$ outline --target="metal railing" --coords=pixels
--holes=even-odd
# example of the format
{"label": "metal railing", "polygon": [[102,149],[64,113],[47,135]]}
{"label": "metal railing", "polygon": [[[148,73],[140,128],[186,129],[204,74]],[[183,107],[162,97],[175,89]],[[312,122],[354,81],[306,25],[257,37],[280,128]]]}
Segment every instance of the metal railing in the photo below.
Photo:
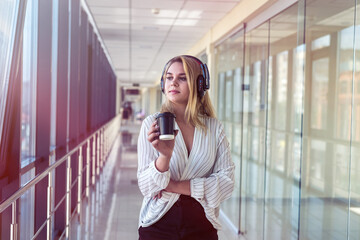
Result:
{"label": "metal railing", "polygon": [[[52,164],[45,170],[39,174],[19,189],[11,196],[5,200],[0,205],[0,214],[11,207],[10,239],[15,240],[19,239],[18,234],[20,232],[18,220],[18,215],[17,202],[24,194],[45,178],[48,177],[48,182],[46,198],[47,218],[34,234],[31,239],[35,239],[46,226],[47,232],[47,239],[53,239],[53,234],[52,223],[55,212],[64,201],[66,205],[66,212],[65,227],[60,238],[64,235],[68,240],[70,232],[70,222],[73,216],[77,214],[80,220],[81,214],[83,196],[89,199],[90,193],[90,186],[95,185],[97,176],[99,176],[103,167],[109,152],[119,132],[121,121],[121,115],[117,115],[113,119],[75,147],[64,156]],[[53,180],[54,170],[59,167],[62,163],[66,164],[66,190],[65,194],[56,206],[53,208],[55,201],[53,197],[54,193]],[[72,175],[71,162],[73,157],[77,155],[78,167],[78,175],[72,183]],[[77,185],[78,187],[77,196],[77,203],[72,213],[71,208],[72,188]],[[86,148],[86,161],[85,166],[83,166],[83,148]],[[57,150],[52,150],[49,155],[49,164],[51,160],[55,155]],[[83,192],[83,174],[85,174],[85,188]],[[92,141],[92,154],[91,151],[91,139]]]}

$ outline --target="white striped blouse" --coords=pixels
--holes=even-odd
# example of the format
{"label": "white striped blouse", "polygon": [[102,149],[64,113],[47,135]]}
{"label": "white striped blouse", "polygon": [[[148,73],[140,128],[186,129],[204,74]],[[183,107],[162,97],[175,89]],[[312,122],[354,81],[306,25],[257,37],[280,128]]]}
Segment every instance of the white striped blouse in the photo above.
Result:
{"label": "white striped blouse", "polygon": [[159,156],[158,152],[147,139],[147,133],[151,125],[155,120],[157,113],[147,117],[142,124],[138,140],[138,169],[137,173],[139,189],[144,196],[139,219],[139,226],[146,227],[151,225],[158,221],[173,205],[179,198],[179,194],[163,191],[161,199],[155,199],[151,198],[166,188],[171,178],[176,181],[190,180],[191,197],[197,200],[204,208],[206,216],[216,229],[220,229],[221,225],[218,219],[220,203],[231,196],[234,186],[234,164],[231,158],[231,153],[228,141],[225,135],[223,126],[216,118],[203,118],[202,120],[207,127],[207,134],[199,128],[195,128],[192,150],[189,155],[181,132],[177,124],[175,122],[175,129],[179,130],[175,140],[175,144],[168,171],[162,173],[157,170],[155,166],[155,161]]}

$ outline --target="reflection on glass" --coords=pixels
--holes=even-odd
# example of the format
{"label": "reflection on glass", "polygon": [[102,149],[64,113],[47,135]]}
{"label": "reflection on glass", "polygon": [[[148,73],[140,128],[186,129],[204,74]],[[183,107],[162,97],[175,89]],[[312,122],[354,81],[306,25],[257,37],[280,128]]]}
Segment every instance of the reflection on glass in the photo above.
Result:
{"label": "reflection on glass", "polygon": [[229,121],[231,121],[232,117],[232,103],[233,103],[232,99],[233,81],[233,77],[232,72],[231,70],[226,72],[226,88],[225,93],[226,91],[225,98],[225,119]]}
{"label": "reflection on glass", "polygon": [[241,125],[237,124],[234,124],[234,130],[233,128],[234,133],[233,136],[233,140],[232,151],[233,151],[239,155],[240,155],[241,151]]}
{"label": "reflection on glass", "polygon": [[234,121],[239,123],[241,122],[242,102],[242,93],[241,89],[242,79],[242,73],[241,68],[236,68],[234,72],[233,95],[233,101],[232,105],[233,109],[233,117]]}
{"label": "reflection on glass", "polygon": [[52,59],[51,74],[51,118],[50,123],[51,121],[50,132],[50,148],[52,148],[52,146],[56,146],[56,109],[57,103],[56,105],[57,79],[57,70],[58,60],[57,62],[58,54],[58,36],[59,14],[59,0],[53,0],[52,18],[52,51],[51,55]]}
{"label": "reflection on glass", "polygon": [[303,107],[303,92],[304,90],[303,85],[305,77],[304,73],[305,61],[305,54],[306,48],[304,44],[296,47],[293,51],[293,56],[294,54],[293,61],[294,62],[293,69],[293,74],[292,79],[293,77],[292,98],[292,122],[291,126],[293,131],[299,133],[301,132]]}
{"label": "reflection on glass", "polygon": [[325,161],[324,156],[326,152],[326,142],[318,140],[313,140],[311,141],[310,154],[310,158],[309,160],[311,163],[310,169],[308,175],[309,173],[310,181],[310,186],[314,189],[318,190],[322,192],[324,191],[325,177],[325,175],[326,167],[330,165],[325,164]]}
{"label": "reflection on glass", "polygon": [[312,62],[312,79],[311,92],[312,90],[311,99],[311,127],[317,129],[326,129],[327,125],[328,97],[329,68],[329,58],[321,58]]}
{"label": "reflection on glass", "polygon": [[18,5],[18,1],[10,0],[2,0],[0,3],[0,65],[0,142],[1,140],[4,114],[8,89],[8,86],[10,66],[14,40],[13,40],[16,27],[16,12]]}
{"label": "reflection on glass", "polygon": [[[312,48],[307,50],[307,63],[305,69],[305,75],[308,79],[305,85],[305,112],[303,150],[301,183],[300,232],[300,239],[349,239],[349,211],[350,161],[351,157],[349,151],[351,144],[350,139],[352,96],[351,90],[353,72],[354,12],[354,1],[342,1],[338,0],[331,2],[323,0],[318,0],[311,4],[306,6],[307,17],[306,22],[306,44]],[[319,6],[323,6],[327,3],[327,7],[319,11]],[[310,16],[318,11],[318,17],[314,18]],[[335,13],[330,9],[336,9]]]}
{"label": "reflection on glass", "polygon": [[21,135],[21,165],[23,167],[31,162],[30,158],[34,156],[35,143],[34,139],[35,135],[35,119],[36,87],[36,83],[37,41],[37,0],[28,1],[26,11],[23,36],[23,85],[22,98]]}
{"label": "reflection on glass", "polygon": [[[354,30],[355,2],[351,0],[319,0],[309,1],[301,0],[299,5],[295,4],[254,29],[249,30],[245,35],[246,43],[244,51],[235,54],[228,50],[230,45],[235,49],[235,41],[228,41],[217,48],[217,54],[225,58],[217,58],[217,73],[224,76],[218,80],[223,83],[223,89],[218,90],[224,105],[233,100],[234,105],[239,102],[236,89],[241,81],[242,95],[240,121],[237,114],[239,109],[235,105],[227,114],[227,131],[232,132],[232,147],[240,150],[233,150],[233,158],[241,162],[237,165],[241,166],[240,182],[240,229],[247,239],[325,239],[359,239],[360,209],[360,155],[360,28],[359,13]],[[245,56],[245,67],[240,62],[235,67],[231,57],[238,59],[241,53]],[[237,68],[244,73],[241,80],[237,79]],[[224,75],[231,70],[233,74],[231,81]],[[305,19],[300,15],[305,12]]]}
{"label": "reflection on glass", "polygon": [[338,76],[336,90],[336,99],[337,97],[336,106],[336,137],[345,140],[350,140],[351,120],[352,89],[353,77],[353,38],[354,27],[349,27],[339,32],[339,47],[340,45],[339,54],[339,59]]}
{"label": "reflection on glass", "polygon": [[219,74],[218,85],[218,118],[221,120],[225,120],[225,83],[225,73],[221,73]]}
{"label": "reflection on glass", "polygon": [[276,102],[275,123],[276,129],[280,129],[285,130],[286,126],[286,119],[287,105],[288,99],[287,99],[288,77],[288,51],[284,51],[276,55]]}
{"label": "reflection on glass", "polygon": [[330,46],[330,35],[326,35],[324,36],[314,40],[311,45],[311,49],[314,50],[320,49],[326,47]]}
{"label": "reflection on glass", "polygon": [[243,93],[244,99],[243,133],[243,137],[242,172],[241,171],[244,191],[242,191],[244,201],[242,201],[241,210],[241,223],[242,231],[246,231],[246,235],[248,239],[263,239],[264,234],[263,229],[263,225],[264,217],[263,213],[264,209],[265,149],[265,138],[266,108],[263,99],[266,99],[267,86],[266,85],[268,60],[267,62],[268,48],[268,39],[269,23],[264,23],[246,35],[245,68],[245,88]]}
{"label": "reflection on glass", "polygon": [[[355,56],[353,85],[353,92],[352,96],[353,106],[351,114],[352,114],[352,119],[351,140],[352,144],[351,147],[351,151],[350,188],[351,197],[350,200],[350,216],[349,233],[350,239],[359,239],[360,207],[360,184],[358,184],[360,181],[360,114],[360,17],[357,13],[355,28]],[[356,7],[356,12],[359,13],[360,9],[360,3]]]}
{"label": "reflection on glass", "polygon": [[[20,198],[20,239],[30,239],[33,237],[34,233],[33,221],[29,221],[29,219],[34,219],[34,207],[33,207],[35,203],[35,189],[36,188],[32,187],[23,194]],[[35,177],[35,169],[33,168],[21,176],[21,186],[23,186]]]}
{"label": "reflection on glass", "polygon": [[221,207],[222,210],[233,225],[235,229],[240,229],[240,221],[239,216],[241,215],[240,204],[241,179],[240,170],[242,168],[241,164],[242,138],[242,124],[241,126],[243,112],[242,99],[242,90],[241,90],[243,75],[243,57],[244,53],[243,46],[244,31],[241,30],[218,46],[216,48],[216,68],[218,79],[218,107],[217,105],[218,118],[223,122],[227,137],[230,143],[232,153],[232,157],[236,167],[235,172],[235,188],[231,198],[223,203]]}

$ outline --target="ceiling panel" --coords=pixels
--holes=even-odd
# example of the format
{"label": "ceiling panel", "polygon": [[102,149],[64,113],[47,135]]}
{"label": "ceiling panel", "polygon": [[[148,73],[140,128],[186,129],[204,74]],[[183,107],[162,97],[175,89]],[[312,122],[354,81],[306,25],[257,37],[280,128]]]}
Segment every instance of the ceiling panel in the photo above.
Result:
{"label": "ceiling panel", "polygon": [[127,1],[121,0],[123,1],[115,0],[86,0],[86,1],[90,7],[94,7],[98,6],[103,7],[116,7],[125,8],[129,8],[129,1]]}
{"label": "ceiling panel", "polygon": [[180,9],[184,3],[186,1],[182,0],[138,0],[131,0],[131,7],[134,8],[144,9],[145,8],[151,9],[155,8],[164,9]]}
{"label": "ceiling panel", "polygon": [[187,1],[183,9],[191,11],[198,10],[206,11],[219,12],[227,13],[228,12],[238,4],[235,2],[224,2],[204,1]]}
{"label": "ceiling panel", "polygon": [[127,8],[114,7],[108,6],[110,7],[104,7],[100,6],[98,7],[93,7],[91,10],[92,14],[99,16],[99,15],[103,15],[107,16],[111,15],[118,16],[129,16],[130,13],[129,8],[125,7]]}
{"label": "ceiling panel", "polygon": [[161,73],[166,62],[175,55],[186,54],[193,45],[199,40],[241,0],[122,0],[87,0],[88,5],[94,19],[102,40],[108,52],[120,83],[124,85],[138,83],[142,86],[148,86],[152,84],[158,84]]}

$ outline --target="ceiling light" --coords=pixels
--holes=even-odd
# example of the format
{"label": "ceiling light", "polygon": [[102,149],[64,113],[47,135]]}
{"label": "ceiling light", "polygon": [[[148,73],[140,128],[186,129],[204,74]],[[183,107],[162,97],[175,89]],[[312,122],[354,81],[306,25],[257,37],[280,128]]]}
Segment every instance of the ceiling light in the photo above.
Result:
{"label": "ceiling light", "polygon": [[160,9],[158,8],[155,8],[151,9],[151,10],[154,15],[158,15],[160,13]]}

